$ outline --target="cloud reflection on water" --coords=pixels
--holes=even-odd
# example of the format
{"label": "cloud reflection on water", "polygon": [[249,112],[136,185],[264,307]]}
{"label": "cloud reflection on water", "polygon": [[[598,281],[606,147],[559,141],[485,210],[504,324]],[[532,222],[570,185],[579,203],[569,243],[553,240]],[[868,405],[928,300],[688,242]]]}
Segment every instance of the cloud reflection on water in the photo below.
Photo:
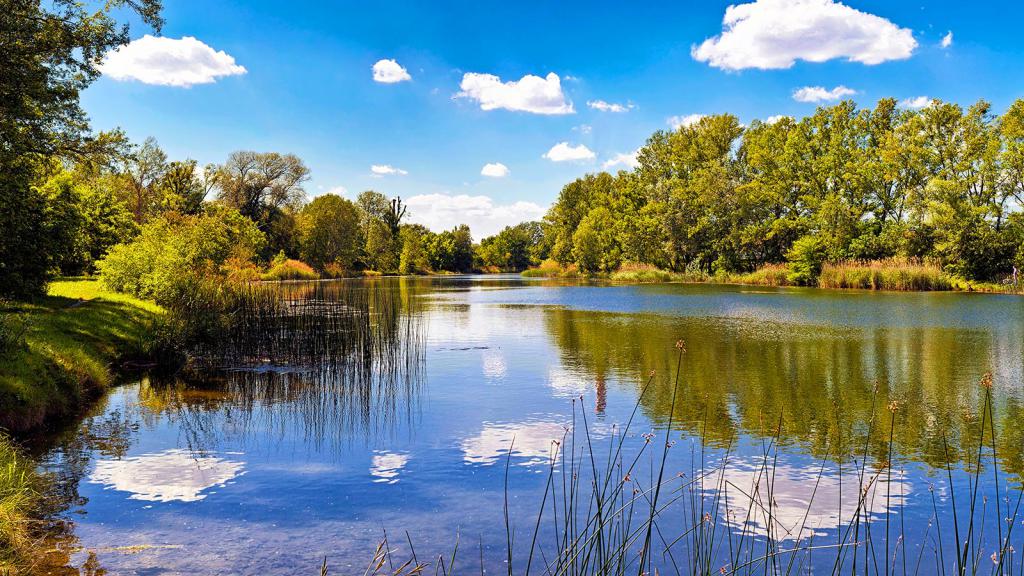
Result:
{"label": "cloud reflection on water", "polygon": [[407,454],[379,450],[374,452],[371,461],[370,473],[374,478],[373,482],[393,484],[398,482],[398,477],[399,473],[406,465],[411,457]]}
{"label": "cloud reflection on water", "polygon": [[547,421],[498,424],[494,423],[485,423],[480,433],[475,436],[464,439],[461,444],[464,462],[468,464],[490,465],[507,456],[511,447],[512,459],[526,459],[517,464],[527,466],[547,463],[554,449],[553,442],[562,440],[566,432],[566,426],[560,423]]}
{"label": "cloud reflection on water", "polygon": [[746,533],[761,536],[768,536],[771,525],[771,536],[777,540],[794,540],[823,535],[823,531],[851,524],[859,513],[861,520],[882,518],[888,511],[896,514],[911,490],[910,483],[898,472],[893,470],[892,479],[888,480],[885,473],[866,472],[862,483],[857,471],[846,471],[840,483],[840,477],[822,470],[817,466],[801,467],[778,463],[770,464],[767,470],[759,466],[736,463],[730,463],[712,475],[707,481],[723,487],[723,503],[726,521],[735,528],[745,527]]}
{"label": "cloud reflection on water", "polygon": [[116,460],[98,460],[89,478],[90,482],[103,485],[107,488],[131,493],[130,499],[161,502],[193,502],[205,499],[207,495],[202,492],[215,486],[222,487],[243,473],[244,462],[213,456],[199,456],[183,449],[170,449],[158,453],[148,454]]}

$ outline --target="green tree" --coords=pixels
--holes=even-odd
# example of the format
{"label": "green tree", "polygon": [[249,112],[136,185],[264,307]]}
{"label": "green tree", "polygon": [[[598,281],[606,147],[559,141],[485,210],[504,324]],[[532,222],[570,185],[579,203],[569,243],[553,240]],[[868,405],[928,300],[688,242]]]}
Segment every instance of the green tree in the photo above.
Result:
{"label": "green tree", "polygon": [[158,184],[161,209],[175,211],[184,214],[198,214],[202,212],[205,198],[208,191],[196,161],[191,159],[183,161],[173,161],[168,164]]}
{"label": "green tree", "polygon": [[53,157],[75,159],[112,144],[108,136],[91,136],[86,116],[80,105],[79,94],[100,75],[99,67],[106,53],[130,40],[128,27],[118,23],[113,15],[125,8],[137,14],[143,22],[158,30],[162,23],[159,16],[161,6],[158,0],[113,0],[97,3],[56,0],[41,3],[37,0],[12,0],[3,3],[0,15],[0,110],[0,207],[0,295],[20,297],[42,293],[56,257],[46,251],[59,246],[61,241],[45,236],[54,230],[46,224],[46,200],[35,183],[39,167]]}
{"label": "green tree", "polygon": [[399,230],[399,238],[402,247],[400,255],[399,270],[400,274],[412,274],[429,272],[429,264],[426,251],[424,247],[424,237],[429,235],[429,231],[418,225],[406,225]]}
{"label": "green tree", "polygon": [[304,207],[299,215],[302,260],[322,271],[327,264],[336,264],[347,270],[353,269],[363,247],[363,233],[361,229],[359,209],[354,203],[334,194],[326,194],[316,198]]}

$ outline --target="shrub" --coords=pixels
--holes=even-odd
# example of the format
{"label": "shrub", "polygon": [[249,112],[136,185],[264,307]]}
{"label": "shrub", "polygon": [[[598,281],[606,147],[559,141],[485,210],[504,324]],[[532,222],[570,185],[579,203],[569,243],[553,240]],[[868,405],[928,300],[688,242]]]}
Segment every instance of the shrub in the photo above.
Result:
{"label": "shrub", "polygon": [[790,279],[791,272],[790,267],[786,264],[767,264],[750,273],[744,274],[737,276],[729,276],[728,279],[739,283],[768,286],[788,286],[794,284]]}
{"label": "shrub", "polygon": [[0,311],[0,357],[7,353],[15,350],[24,348],[26,345],[25,335],[29,327],[29,324],[25,316],[9,312],[4,312]]}
{"label": "shrub", "polygon": [[679,279],[677,275],[669,271],[662,270],[652,265],[634,262],[625,262],[614,272],[610,275],[610,280],[618,282],[643,283],[667,282]]}
{"label": "shrub", "polygon": [[787,278],[792,283],[803,285],[811,285],[817,280],[827,255],[827,246],[824,240],[816,236],[808,235],[797,239],[787,254],[787,259],[789,263],[789,272]]}
{"label": "shrub", "polygon": [[286,259],[272,265],[270,269],[262,275],[262,279],[270,281],[293,280],[314,280],[319,278],[319,275],[307,264],[298,260],[290,259]]}
{"label": "shrub", "polygon": [[214,207],[205,214],[198,216],[169,215],[158,218],[143,226],[139,236],[130,242],[114,246],[103,260],[97,263],[104,284],[111,289],[166,304],[172,299],[177,284],[187,275],[217,275],[225,263],[232,259],[248,261],[265,245],[265,237],[252,221],[231,209]]}
{"label": "shrub", "polygon": [[525,277],[556,277],[561,276],[570,268],[575,268],[575,266],[570,266],[563,269],[559,263],[552,259],[546,259],[538,267],[525,270],[520,274]]}

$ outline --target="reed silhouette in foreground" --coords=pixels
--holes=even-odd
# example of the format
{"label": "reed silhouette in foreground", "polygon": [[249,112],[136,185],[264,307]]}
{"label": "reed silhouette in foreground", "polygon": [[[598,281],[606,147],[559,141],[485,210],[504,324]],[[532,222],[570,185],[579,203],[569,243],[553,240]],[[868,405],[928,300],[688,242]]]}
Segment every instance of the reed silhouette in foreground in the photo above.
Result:
{"label": "reed silhouette in foreground", "polygon": [[[975,450],[961,472],[951,460],[934,474],[946,484],[915,496],[930,499],[930,519],[909,526],[905,510],[909,486],[893,461],[893,433],[898,424],[899,402],[888,404],[888,421],[867,421],[864,426],[887,428],[889,442],[881,459],[868,441],[844,447],[841,441],[811,471],[795,478],[779,458],[779,434],[783,419],[769,426],[754,456],[744,456],[736,446],[712,454],[700,440],[691,445],[688,470],[677,473],[672,411],[664,429],[638,435],[633,429],[640,399],[622,427],[613,427],[607,447],[597,448],[598,438],[585,410],[574,405],[573,421],[561,440],[553,442],[545,488],[535,516],[523,525],[514,518],[509,505],[509,469],[515,440],[506,461],[504,514],[505,556],[501,570],[511,575],[656,574],[933,574],[1024,574],[1024,564],[1015,557],[1023,492],[1013,479],[1000,476],[990,374],[981,379],[984,392]],[[428,559],[418,558],[411,538],[397,546],[384,536],[365,571],[365,575],[457,574],[479,563],[480,574],[486,571],[482,537],[478,551],[461,552],[458,536],[450,554]],[[685,345],[679,341],[676,373],[672,379],[674,407],[682,376]],[[639,397],[648,391],[656,375],[652,372]],[[330,573],[329,558],[323,561],[321,575]],[[796,487],[797,499],[781,492]]]}

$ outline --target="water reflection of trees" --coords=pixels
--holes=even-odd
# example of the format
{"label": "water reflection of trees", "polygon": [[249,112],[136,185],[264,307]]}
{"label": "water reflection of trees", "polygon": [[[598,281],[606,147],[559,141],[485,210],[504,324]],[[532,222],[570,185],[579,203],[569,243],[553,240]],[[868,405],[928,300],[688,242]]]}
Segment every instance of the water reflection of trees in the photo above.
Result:
{"label": "water reflection of trees", "polygon": [[[849,456],[863,450],[866,442],[874,459],[887,459],[891,405],[897,406],[894,442],[897,454],[940,467],[950,460],[969,463],[978,446],[982,392],[978,383],[985,372],[1020,374],[1020,366],[993,366],[992,362],[1021,363],[1020,355],[993,354],[994,336],[984,331],[949,328],[889,328],[782,325],[756,321],[616,314],[553,308],[546,312],[546,327],[561,350],[564,362],[600,383],[613,382],[638,389],[651,369],[665,376],[675,371],[675,341],[681,338],[688,342],[681,381],[683,390],[676,402],[675,418],[688,432],[704,434],[708,442],[723,447],[740,434],[773,435],[780,425],[780,443],[799,443],[816,456]],[[1005,387],[997,395],[997,432],[1002,465],[1016,474],[1024,470],[1024,432],[1018,424],[1023,413],[1017,392]],[[643,408],[654,421],[665,421],[670,411],[671,389],[664,377],[643,397]]]}
{"label": "water reflection of trees", "polygon": [[198,352],[205,356],[197,369],[170,379],[143,379],[136,387],[139,396],[114,409],[101,403],[77,425],[37,443],[52,447],[40,455],[41,468],[53,479],[46,517],[50,519],[51,558],[44,560],[44,573],[72,574],[102,571],[93,555],[78,569],[68,564],[77,545],[73,527],[73,512],[88,504],[78,489],[98,456],[117,461],[126,458],[141,429],[171,422],[183,436],[182,441],[195,457],[215,450],[226,438],[244,440],[250,432],[289,435],[316,448],[389,433],[401,422],[416,417],[424,356],[424,334],[415,284],[404,279],[312,283],[291,283],[256,289],[237,302],[227,335],[219,342],[206,344]]}
{"label": "water reflection of trees", "polygon": [[140,388],[140,404],[147,409],[147,418],[169,417],[184,433],[189,446],[197,451],[217,443],[220,435],[244,436],[254,429],[299,435],[316,448],[326,441],[335,445],[348,439],[373,437],[389,431],[402,420],[414,417],[422,374],[424,336],[417,284],[409,279],[391,278],[362,281],[290,283],[255,289],[236,309],[230,332],[216,348],[204,350],[217,369],[194,372],[168,383],[150,383]]}

